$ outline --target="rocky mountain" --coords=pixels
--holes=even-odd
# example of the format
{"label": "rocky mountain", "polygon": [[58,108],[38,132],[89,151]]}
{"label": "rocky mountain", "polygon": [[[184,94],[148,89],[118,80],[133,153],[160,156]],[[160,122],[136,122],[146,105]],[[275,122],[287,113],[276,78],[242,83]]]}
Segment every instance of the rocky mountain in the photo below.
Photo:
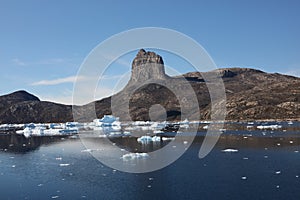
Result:
{"label": "rocky mountain", "polygon": [[[106,99],[95,102],[97,116],[101,117],[104,114],[112,113],[110,108],[118,107],[113,111],[124,120],[129,120],[128,115],[133,120],[150,120],[149,111],[153,105],[160,104],[165,110],[157,110],[158,115],[164,115],[166,110],[168,120],[179,120],[183,115],[191,119],[199,119],[203,120],[210,119],[211,114],[211,100],[207,85],[212,83],[206,83],[203,76],[209,76],[209,73],[215,73],[223,80],[226,92],[226,106],[227,110],[226,115],[226,120],[256,120],[277,119],[281,120],[288,119],[300,119],[300,78],[275,73],[275,74],[266,73],[260,70],[245,68],[233,68],[219,69],[212,72],[192,72],[184,74],[180,77],[170,77],[165,74],[162,58],[157,54],[140,50],[133,62],[132,67],[132,76],[127,86],[118,94]],[[194,91],[196,95],[198,103],[195,105],[190,98]],[[182,97],[187,102],[181,103]],[[174,94],[174,91],[179,91],[180,94]],[[129,103],[129,108],[125,105]],[[112,106],[109,105],[112,100]],[[188,113],[182,113],[183,110]],[[126,109],[130,110],[127,113]],[[193,92],[189,90],[192,88]]]}
{"label": "rocky mountain", "polygon": [[19,91],[6,95],[0,97],[0,124],[9,123],[24,123],[37,122],[35,123],[42,122],[50,122],[71,121],[73,120],[72,115],[72,107],[67,105],[52,103],[53,102],[40,101],[39,98],[25,91]]}
{"label": "rocky mountain", "polygon": [[[275,74],[268,73],[258,70],[246,68],[233,68],[219,69],[212,72],[191,72],[175,77],[171,77],[165,74],[164,63],[162,57],[153,52],[148,52],[144,50],[140,50],[133,61],[131,79],[122,91],[110,97],[82,106],[76,106],[74,110],[79,121],[91,121],[95,116],[92,110],[96,110],[97,117],[101,118],[105,114],[113,114],[121,118],[121,120],[149,120],[162,119],[166,116],[168,120],[179,120],[183,117],[190,119],[209,119],[212,113],[211,108],[211,98],[208,90],[208,86],[218,87],[218,85],[214,85],[213,81],[208,82],[202,77],[209,77],[211,73],[217,74],[223,80],[226,93],[226,120],[256,120],[277,119],[281,120],[292,119],[300,119],[300,78],[274,73]],[[71,106],[41,101],[36,97],[24,91],[19,91],[14,93],[0,97],[0,123],[54,122],[61,122],[72,121],[72,108]]]}

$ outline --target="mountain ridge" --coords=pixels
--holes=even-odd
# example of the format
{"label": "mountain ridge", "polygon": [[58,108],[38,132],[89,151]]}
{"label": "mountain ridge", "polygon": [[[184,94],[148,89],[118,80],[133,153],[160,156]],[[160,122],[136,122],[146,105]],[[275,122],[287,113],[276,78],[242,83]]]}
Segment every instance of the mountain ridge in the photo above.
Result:
{"label": "mountain ridge", "polygon": [[[210,96],[207,85],[203,77],[215,72],[223,81],[225,87],[226,97],[226,120],[235,121],[245,120],[245,121],[274,119],[279,120],[293,119],[297,120],[300,119],[300,78],[292,76],[275,73],[268,73],[252,68],[222,68],[207,72],[189,72],[179,76],[171,77],[165,74],[163,58],[154,52],[147,52],[141,49],[132,63],[132,75],[130,80],[122,91],[109,97],[81,106],[74,106],[80,121],[91,121],[95,115],[85,116],[88,110],[95,110],[98,118],[106,114],[111,114],[114,108],[113,113],[122,120],[150,120],[149,111],[152,105],[159,104],[164,108],[167,116],[167,120],[173,121],[181,120],[182,115],[191,120],[209,120],[212,114]],[[72,106],[50,102],[42,101],[37,97],[25,91],[19,91],[6,95],[0,96],[0,123],[61,122],[73,121]],[[187,89],[192,87],[197,99],[197,104],[187,104],[184,113],[180,106],[180,99],[171,91],[178,90],[189,100],[190,94]],[[165,115],[164,110],[158,110],[156,114],[159,116]],[[169,84],[169,88],[164,86],[165,82]],[[156,82],[151,82],[151,80],[156,80]]]}

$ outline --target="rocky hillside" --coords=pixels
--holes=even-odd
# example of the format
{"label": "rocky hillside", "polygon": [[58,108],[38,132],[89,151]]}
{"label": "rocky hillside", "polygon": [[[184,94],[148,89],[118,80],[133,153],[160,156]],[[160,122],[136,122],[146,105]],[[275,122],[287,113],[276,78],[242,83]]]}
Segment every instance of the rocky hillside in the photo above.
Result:
{"label": "rocky hillside", "polygon": [[[193,72],[182,74],[186,81],[182,81],[181,77],[170,77],[165,74],[162,57],[152,52],[146,52],[142,49],[137,55],[133,62],[131,79],[122,92],[113,96],[114,102],[112,104],[119,108],[115,113],[125,120],[128,120],[128,113],[126,113],[125,105],[129,98],[129,116],[134,120],[149,120],[149,110],[153,104],[160,104],[166,109],[167,115],[169,120],[179,120],[183,114],[192,119],[210,119],[211,113],[211,99],[206,85],[212,83],[206,83],[201,75],[207,76],[210,72]],[[288,119],[300,119],[300,78],[275,73],[275,74],[266,73],[260,70],[245,68],[227,68],[214,71],[223,79],[226,91],[226,96],[227,120],[256,120],[277,119],[281,120]],[[193,105],[185,105],[185,110],[189,113],[181,113],[180,101],[172,91],[179,91],[186,99],[186,104],[189,104],[191,94],[188,90],[191,85],[197,97],[198,102],[197,106]],[[110,106],[111,97],[96,102],[96,110],[99,117],[105,114],[111,113]],[[156,79],[155,83],[145,84],[146,79],[143,78]],[[161,116],[165,112],[161,110]],[[167,84],[170,88],[163,86]]]}
{"label": "rocky hillside", "polygon": [[[80,121],[91,121],[94,115],[86,115],[88,111],[96,108],[97,117],[101,117],[105,114],[111,114],[113,109],[113,114],[121,118],[121,120],[150,120],[149,112],[153,105],[160,104],[162,108],[155,111],[155,115],[159,118],[166,115],[168,120],[179,120],[183,116],[192,119],[210,119],[211,114],[211,102],[209,93],[206,85],[214,83],[206,83],[202,76],[207,76],[211,73],[217,73],[223,80],[226,92],[226,96],[227,120],[256,120],[277,119],[281,120],[290,119],[300,119],[300,78],[275,73],[275,74],[266,73],[258,70],[246,68],[235,68],[219,69],[213,72],[192,72],[184,74],[180,77],[171,77],[165,74],[163,58],[153,52],[147,52],[141,49],[133,61],[131,78],[129,82],[121,92],[110,97],[80,107],[76,106],[76,112],[79,117]],[[0,123],[54,122],[61,122],[72,121],[72,106],[40,101],[38,98],[24,91],[19,91],[14,93],[0,97]],[[193,101],[193,94],[197,102]]]}
{"label": "rocky hillside", "polygon": [[70,106],[49,102],[41,101],[35,96],[24,91],[19,91],[6,95],[0,97],[0,124],[9,123],[13,123],[48,122],[73,121],[72,114],[72,107]]}

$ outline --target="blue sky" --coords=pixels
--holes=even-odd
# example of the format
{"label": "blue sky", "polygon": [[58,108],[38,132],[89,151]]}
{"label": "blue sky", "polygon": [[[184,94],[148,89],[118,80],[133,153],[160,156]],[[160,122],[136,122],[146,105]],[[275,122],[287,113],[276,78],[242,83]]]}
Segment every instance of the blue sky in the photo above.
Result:
{"label": "blue sky", "polygon": [[[177,30],[193,38],[204,47],[214,60],[218,67],[236,66],[257,68],[269,72],[278,72],[300,76],[300,12],[300,1],[236,0],[216,1],[212,0],[202,1],[89,1],[54,0],[52,1],[34,0],[19,1],[15,0],[0,0],[0,95],[22,89],[26,90],[38,96],[43,100],[49,100],[64,103],[72,103],[72,98],[73,81],[81,64],[90,51],[101,42],[114,34],[134,28],[145,27],[162,27]],[[122,74],[130,70],[130,62],[136,52],[123,57],[121,62],[116,62],[108,74],[111,82],[106,84],[96,96],[100,98],[110,94],[115,83]],[[168,55],[161,52],[166,64],[183,73],[189,70],[183,67],[184,62],[177,62]]]}

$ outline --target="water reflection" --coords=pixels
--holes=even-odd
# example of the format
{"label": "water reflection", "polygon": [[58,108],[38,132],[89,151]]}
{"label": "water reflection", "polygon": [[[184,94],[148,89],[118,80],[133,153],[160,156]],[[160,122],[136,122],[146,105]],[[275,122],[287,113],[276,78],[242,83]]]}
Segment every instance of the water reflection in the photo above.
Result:
{"label": "water reflection", "polygon": [[62,137],[34,137],[26,138],[22,135],[12,134],[2,134],[4,135],[0,135],[0,150],[6,152],[25,153],[36,150],[42,145],[46,145],[63,141],[66,138]]}

